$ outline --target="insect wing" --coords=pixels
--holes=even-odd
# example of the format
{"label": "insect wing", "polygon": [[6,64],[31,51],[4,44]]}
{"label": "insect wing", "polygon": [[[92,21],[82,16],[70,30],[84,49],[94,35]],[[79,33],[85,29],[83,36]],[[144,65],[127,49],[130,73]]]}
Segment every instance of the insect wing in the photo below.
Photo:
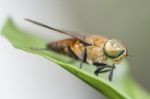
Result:
{"label": "insect wing", "polygon": [[83,44],[88,45],[92,45],[90,44],[89,43],[85,41],[86,37],[86,36],[80,34],[76,34],[72,32],[68,32],[58,29],[54,28],[39,22],[33,20],[27,19],[25,19],[25,20],[40,26],[50,29],[54,31],[56,31],[60,33],[68,35],[81,41]]}

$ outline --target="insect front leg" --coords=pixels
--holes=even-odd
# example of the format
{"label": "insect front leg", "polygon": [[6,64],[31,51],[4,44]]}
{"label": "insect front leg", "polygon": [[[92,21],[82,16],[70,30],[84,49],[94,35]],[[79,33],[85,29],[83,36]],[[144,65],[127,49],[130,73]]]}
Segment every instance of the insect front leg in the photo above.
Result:
{"label": "insect front leg", "polygon": [[98,75],[105,67],[103,65],[102,67],[98,67],[95,71],[94,73],[97,77]]}
{"label": "insect front leg", "polygon": [[111,69],[103,70],[103,69],[112,67],[104,63],[94,63],[92,64],[97,66],[97,68],[94,73],[94,74],[98,76],[99,73],[103,73],[111,71],[109,70]]}
{"label": "insect front leg", "polygon": [[[108,77],[109,81],[112,81],[113,73],[114,68],[115,70],[115,64],[114,64],[111,66],[106,64],[100,63],[95,63],[93,64],[98,66],[98,67],[95,71],[94,73],[96,73],[94,74],[98,76],[99,72],[100,73],[110,72]],[[110,69],[102,70],[106,68],[108,68]]]}
{"label": "insect front leg", "polygon": [[110,70],[109,77],[109,81],[112,81],[113,73],[114,68],[115,70],[115,64],[113,64]]}

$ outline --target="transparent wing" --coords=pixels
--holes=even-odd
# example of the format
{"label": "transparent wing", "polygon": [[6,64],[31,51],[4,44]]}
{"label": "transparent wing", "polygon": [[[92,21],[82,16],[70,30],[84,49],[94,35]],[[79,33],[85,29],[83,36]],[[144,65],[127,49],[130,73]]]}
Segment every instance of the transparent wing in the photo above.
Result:
{"label": "transparent wing", "polygon": [[54,31],[56,31],[60,33],[68,35],[79,40],[86,45],[92,45],[90,44],[89,43],[85,41],[86,36],[84,35],[78,34],[71,32],[64,31],[59,29],[54,28],[39,22],[33,20],[27,19],[25,19],[25,20],[40,26],[50,29]]}

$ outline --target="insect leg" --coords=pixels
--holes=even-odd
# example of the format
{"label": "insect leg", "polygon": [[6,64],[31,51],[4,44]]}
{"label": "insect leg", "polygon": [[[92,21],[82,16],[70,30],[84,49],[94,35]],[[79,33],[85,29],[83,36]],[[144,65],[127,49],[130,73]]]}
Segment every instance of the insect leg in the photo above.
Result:
{"label": "insect leg", "polygon": [[[99,73],[103,73],[108,72],[110,71],[109,75],[108,79],[109,77],[109,81],[112,81],[113,73],[114,68],[115,70],[115,64],[112,65],[112,66],[102,63],[95,63],[93,64],[99,67],[97,69],[94,73],[98,76]],[[110,68],[106,70],[102,70],[105,68]]]}
{"label": "insect leg", "polygon": [[81,56],[82,56],[80,60],[80,70],[82,67],[82,65],[85,60],[86,62],[87,54],[87,47],[84,47],[84,49]]}
{"label": "insect leg", "polygon": [[98,75],[101,71],[102,70],[106,67],[103,65],[104,66],[100,66],[95,70],[94,74],[98,76]]}
{"label": "insect leg", "polygon": [[108,72],[111,70],[109,69],[101,71],[98,73],[103,73]]}
{"label": "insect leg", "polygon": [[94,73],[96,73],[94,74],[98,76],[99,73],[102,73],[109,72],[111,69],[102,70],[108,67],[109,68],[113,66],[105,65],[101,65],[101,67],[100,65]]}
{"label": "insect leg", "polygon": [[68,49],[73,56],[77,59],[78,59],[78,57],[68,45]]}
{"label": "insect leg", "polygon": [[109,74],[109,81],[112,81],[113,73],[114,68],[115,70],[115,65],[113,64]]}
{"label": "insect leg", "polygon": [[112,69],[103,70],[102,72],[102,69],[107,68],[111,68],[113,67],[104,63],[94,63],[92,64],[98,66],[97,70],[95,72],[96,75],[98,75],[98,73],[102,73],[110,71]]}

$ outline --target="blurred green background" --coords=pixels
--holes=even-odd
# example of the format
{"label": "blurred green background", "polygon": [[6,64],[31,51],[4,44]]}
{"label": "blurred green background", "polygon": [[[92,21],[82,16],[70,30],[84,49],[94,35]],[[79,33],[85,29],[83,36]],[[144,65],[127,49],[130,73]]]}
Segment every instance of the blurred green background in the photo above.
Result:
{"label": "blurred green background", "polygon": [[[28,23],[23,20],[25,18],[30,18],[44,23],[52,26],[72,31],[91,34],[98,34],[106,36],[110,38],[117,38],[123,41],[126,45],[128,47],[129,53],[132,56],[128,58],[131,67],[131,71],[136,80],[145,88],[150,91],[150,76],[149,78],[150,72],[149,73],[150,67],[149,63],[150,49],[150,11],[150,0],[37,0],[10,0],[12,1],[6,0],[0,0],[0,27],[3,24],[4,20],[8,14],[12,16],[19,26],[23,26],[23,29],[29,29],[37,32],[38,31],[40,35],[47,39],[52,35],[48,33],[48,30],[43,29]],[[62,38],[57,33],[55,37]]]}

